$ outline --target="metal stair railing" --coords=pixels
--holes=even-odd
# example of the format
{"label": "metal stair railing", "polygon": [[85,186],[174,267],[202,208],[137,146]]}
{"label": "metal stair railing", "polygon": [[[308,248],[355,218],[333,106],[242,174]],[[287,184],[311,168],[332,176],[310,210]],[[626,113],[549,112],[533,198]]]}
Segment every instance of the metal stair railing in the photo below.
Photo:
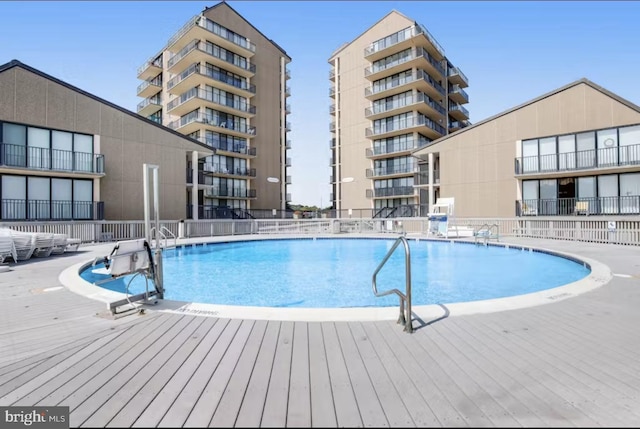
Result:
{"label": "metal stair railing", "polygon": [[[372,286],[375,297],[380,297],[392,294],[398,295],[400,302],[400,313],[397,323],[404,325],[404,332],[413,333],[412,318],[412,310],[411,277],[410,250],[408,242],[404,236],[400,236],[395,242],[375,271],[372,277]],[[378,292],[377,285],[377,275],[396,249],[402,242],[405,252],[405,270],[406,282],[404,294],[396,288],[382,292]]]}

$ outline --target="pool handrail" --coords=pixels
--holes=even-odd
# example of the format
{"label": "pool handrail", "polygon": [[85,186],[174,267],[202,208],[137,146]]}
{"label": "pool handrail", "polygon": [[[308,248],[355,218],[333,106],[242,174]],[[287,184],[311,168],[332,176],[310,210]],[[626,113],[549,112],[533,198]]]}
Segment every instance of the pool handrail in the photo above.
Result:
{"label": "pool handrail", "polygon": [[[372,277],[372,286],[375,297],[382,297],[394,293],[399,296],[400,302],[400,313],[397,323],[404,325],[404,332],[413,333],[412,319],[411,296],[411,260],[409,244],[405,236],[401,234],[395,242],[375,271]],[[404,294],[396,288],[382,292],[378,292],[377,287],[377,274],[382,268],[391,256],[400,243],[403,244],[405,252],[405,271],[406,289]],[[406,316],[405,313],[405,302],[406,304]]]}

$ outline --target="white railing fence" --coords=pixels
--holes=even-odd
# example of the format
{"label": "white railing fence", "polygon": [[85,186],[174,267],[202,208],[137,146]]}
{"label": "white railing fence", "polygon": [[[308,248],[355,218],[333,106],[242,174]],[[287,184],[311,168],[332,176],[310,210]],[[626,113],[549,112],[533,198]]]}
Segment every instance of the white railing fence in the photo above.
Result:
{"label": "white railing fence", "polygon": [[[184,238],[198,237],[252,234],[310,234],[369,233],[415,233],[428,234],[428,218],[410,217],[412,218],[376,219],[264,219],[240,220],[221,219],[215,220],[184,220]],[[457,226],[465,226],[475,230],[485,224],[497,224],[501,238],[510,236],[636,245],[640,245],[640,216],[577,217],[496,218],[456,218],[455,222]],[[10,228],[18,231],[66,234],[71,238],[78,238],[84,243],[113,241],[144,238],[144,221],[114,221],[0,222],[0,228]],[[160,221],[160,227],[166,228],[179,238],[180,221]]]}

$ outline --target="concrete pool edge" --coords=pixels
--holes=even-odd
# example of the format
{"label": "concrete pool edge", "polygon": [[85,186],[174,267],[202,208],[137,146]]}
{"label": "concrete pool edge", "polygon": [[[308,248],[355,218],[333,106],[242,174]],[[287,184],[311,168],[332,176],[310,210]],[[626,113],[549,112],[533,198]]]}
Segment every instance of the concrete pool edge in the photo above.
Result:
{"label": "concrete pool edge", "polygon": [[[589,275],[575,282],[554,288],[527,294],[510,297],[468,302],[447,304],[414,305],[412,309],[415,317],[427,320],[442,317],[466,315],[520,309],[555,302],[581,294],[607,284],[614,276],[608,266],[598,261],[570,253],[532,246],[503,243],[490,243],[496,246],[543,252],[587,265],[591,271]],[[161,299],[157,305],[144,308],[158,311],[223,318],[239,318],[261,320],[304,321],[361,321],[394,320],[398,318],[399,307],[322,308],[295,308],[238,306],[185,302]],[[92,264],[93,260],[75,264],[64,270],[59,277],[60,282],[73,292],[91,299],[104,302],[106,307],[107,303],[126,298],[125,294],[108,290],[90,283],[80,277],[80,271]],[[313,239],[309,235],[278,235],[274,236],[224,236],[182,240],[177,247],[238,241],[252,241],[270,239]],[[392,239],[396,237],[385,234],[343,234],[339,235],[317,235],[317,238],[361,238]],[[473,242],[449,239],[436,239],[425,236],[406,236],[410,240],[446,241],[458,244],[473,244]]]}

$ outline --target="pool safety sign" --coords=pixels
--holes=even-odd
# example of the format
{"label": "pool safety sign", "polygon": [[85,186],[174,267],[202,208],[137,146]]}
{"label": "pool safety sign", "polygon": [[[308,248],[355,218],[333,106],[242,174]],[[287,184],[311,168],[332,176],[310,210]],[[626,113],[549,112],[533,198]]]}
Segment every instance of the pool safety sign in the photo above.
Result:
{"label": "pool safety sign", "polygon": [[616,230],[616,221],[608,221],[608,228],[609,232],[615,232]]}

